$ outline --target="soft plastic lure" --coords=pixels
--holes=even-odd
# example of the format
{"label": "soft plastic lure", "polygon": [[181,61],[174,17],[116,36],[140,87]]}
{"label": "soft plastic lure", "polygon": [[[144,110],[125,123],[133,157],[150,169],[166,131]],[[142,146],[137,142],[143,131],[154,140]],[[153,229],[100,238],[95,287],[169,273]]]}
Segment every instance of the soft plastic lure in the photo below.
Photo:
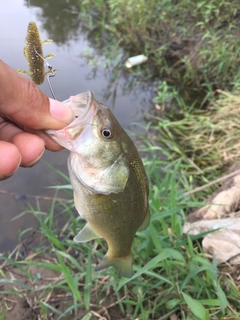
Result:
{"label": "soft plastic lure", "polygon": [[[44,82],[45,76],[47,76],[48,83],[52,94],[54,98],[56,98],[51,85],[49,78],[55,76],[55,72],[58,70],[53,70],[52,66],[46,60],[54,56],[54,54],[51,54],[44,57],[43,53],[42,45],[53,41],[49,40],[41,41],[41,40],[38,28],[35,22],[29,22],[27,30],[27,34],[25,42],[26,43],[24,49],[24,55],[28,62],[29,71],[28,72],[18,69],[17,72],[29,75],[34,83],[38,86]],[[46,64],[48,68],[48,71],[45,71],[44,64]]]}
{"label": "soft plastic lure", "polygon": [[40,38],[40,34],[39,33],[38,28],[35,22],[30,22],[27,31],[26,44],[24,48],[24,54],[28,62],[29,70],[29,75],[32,79],[35,84],[39,85],[43,83],[45,78],[44,62],[43,55],[42,43]]}

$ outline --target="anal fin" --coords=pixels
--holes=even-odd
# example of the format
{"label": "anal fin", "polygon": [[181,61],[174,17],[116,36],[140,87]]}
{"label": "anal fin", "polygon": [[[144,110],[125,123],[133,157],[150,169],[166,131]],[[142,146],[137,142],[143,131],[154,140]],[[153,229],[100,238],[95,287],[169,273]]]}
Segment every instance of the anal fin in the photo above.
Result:
{"label": "anal fin", "polygon": [[73,240],[80,243],[82,242],[86,242],[94,239],[101,238],[102,238],[101,236],[92,229],[88,223],[87,223],[81,231],[75,236]]}

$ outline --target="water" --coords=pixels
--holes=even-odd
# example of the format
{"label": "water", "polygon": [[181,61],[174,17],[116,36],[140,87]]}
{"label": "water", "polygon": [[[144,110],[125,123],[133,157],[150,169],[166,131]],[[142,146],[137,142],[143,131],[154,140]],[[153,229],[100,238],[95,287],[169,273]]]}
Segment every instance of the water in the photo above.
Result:
{"label": "water", "polygon": [[[153,95],[151,87],[141,85],[134,82],[129,86],[130,76],[123,66],[116,77],[115,68],[104,70],[105,58],[100,49],[96,47],[94,41],[81,25],[76,7],[62,0],[48,1],[31,1],[31,7],[28,6],[28,1],[13,0],[4,2],[1,6],[0,32],[1,54],[1,59],[14,69],[20,69],[27,70],[27,62],[23,54],[23,50],[27,27],[29,21],[35,21],[39,28],[42,40],[51,38],[54,42],[43,46],[44,54],[56,53],[55,57],[49,60],[52,67],[59,70],[51,82],[58,100],[64,100],[71,96],[91,89],[97,99],[113,110],[114,114],[125,129],[138,130],[130,123],[135,122],[141,123],[145,113],[149,112],[152,107],[152,101]],[[0,225],[0,251],[13,249],[17,244],[20,231],[36,226],[36,222],[30,214],[11,221],[29,207],[29,203],[36,208],[36,199],[33,195],[52,198],[55,192],[51,189],[47,189],[48,186],[66,184],[65,180],[48,167],[45,161],[67,175],[67,168],[66,164],[68,155],[67,150],[56,153],[46,151],[42,160],[32,168],[20,168],[17,173],[8,180],[0,182],[0,202],[1,206]],[[41,210],[47,213],[52,200],[39,199]],[[46,82],[39,87],[45,94],[52,96]],[[88,65],[89,60],[94,66]],[[67,198],[65,194],[58,195]]]}

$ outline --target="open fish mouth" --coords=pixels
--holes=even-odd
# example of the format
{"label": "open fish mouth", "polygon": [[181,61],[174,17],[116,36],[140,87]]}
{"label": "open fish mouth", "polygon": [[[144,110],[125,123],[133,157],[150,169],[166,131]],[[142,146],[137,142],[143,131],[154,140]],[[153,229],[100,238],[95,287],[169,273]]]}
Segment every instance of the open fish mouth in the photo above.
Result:
{"label": "open fish mouth", "polygon": [[82,130],[84,130],[86,124],[90,123],[93,118],[97,113],[98,105],[94,103],[94,97],[91,91],[86,92],[82,93],[75,96],[70,96],[70,98],[62,102],[68,106],[72,110],[75,115],[75,119],[67,126],[60,130],[46,130],[46,133],[51,136],[51,138],[67,149],[71,150],[73,146],[74,141],[76,137],[80,135]]}
{"label": "open fish mouth", "polygon": [[67,105],[72,110],[75,115],[76,119],[77,118],[81,117],[82,121],[89,112],[91,108],[93,100],[93,95],[91,91],[87,91],[87,92],[82,93],[75,96],[70,96],[70,98],[62,102],[63,103]]}

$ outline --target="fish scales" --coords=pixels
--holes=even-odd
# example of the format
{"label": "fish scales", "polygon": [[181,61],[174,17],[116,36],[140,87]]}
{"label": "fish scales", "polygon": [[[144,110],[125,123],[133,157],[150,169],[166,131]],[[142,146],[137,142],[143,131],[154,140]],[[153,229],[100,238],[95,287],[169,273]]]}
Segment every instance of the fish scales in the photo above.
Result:
{"label": "fish scales", "polygon": [[53,139],[71,151],[68,161],[68,166],[70,178],[73,188],[75,206],[79,214],[85,218],[87,223],[74,240],[78,242],[83,242],[98,238],[104,238],[108,245],[108,250],[101,263],[96,267],[97,271],[113,265],[122,276],[131,277],[133,273],[131,248],[136,232],[144,229],[148,226],[150,218],[148,200],[148,183],[144,167],[135,145],[120,125],[110,110],[95,100],[91,92],[87,92],[76,96],[64,102],[71,107],[77,118],[69,125],[61,130],[47,130]]}
{"label": "fish scales", "polygon": [[[84,211],[84,216],[93,229],[110,243],[108,254],[109,257],[114,258],[121,256],[126,256],[130,255],[131,246],[138,227],[134,221],[143,221],[146,213],[141,209],[146,206],[145,197],[141,194],[142,192],[141,183],[137,182],[137,171],[131,169],[129,179],[124,191],[117,194],[102,195],[98,195],[89,192],[87,188],[81,188],[81,190],[74,190],[76,195],[78,193],[78,202],[82,204],[77,208],[79,212]],[[133,188],[138,190],[138,192],[132,193]],[[71,181],[74,181],[74,176],[71,175]],[[121,215],[121,217],[117,219],[117,215]]]}

